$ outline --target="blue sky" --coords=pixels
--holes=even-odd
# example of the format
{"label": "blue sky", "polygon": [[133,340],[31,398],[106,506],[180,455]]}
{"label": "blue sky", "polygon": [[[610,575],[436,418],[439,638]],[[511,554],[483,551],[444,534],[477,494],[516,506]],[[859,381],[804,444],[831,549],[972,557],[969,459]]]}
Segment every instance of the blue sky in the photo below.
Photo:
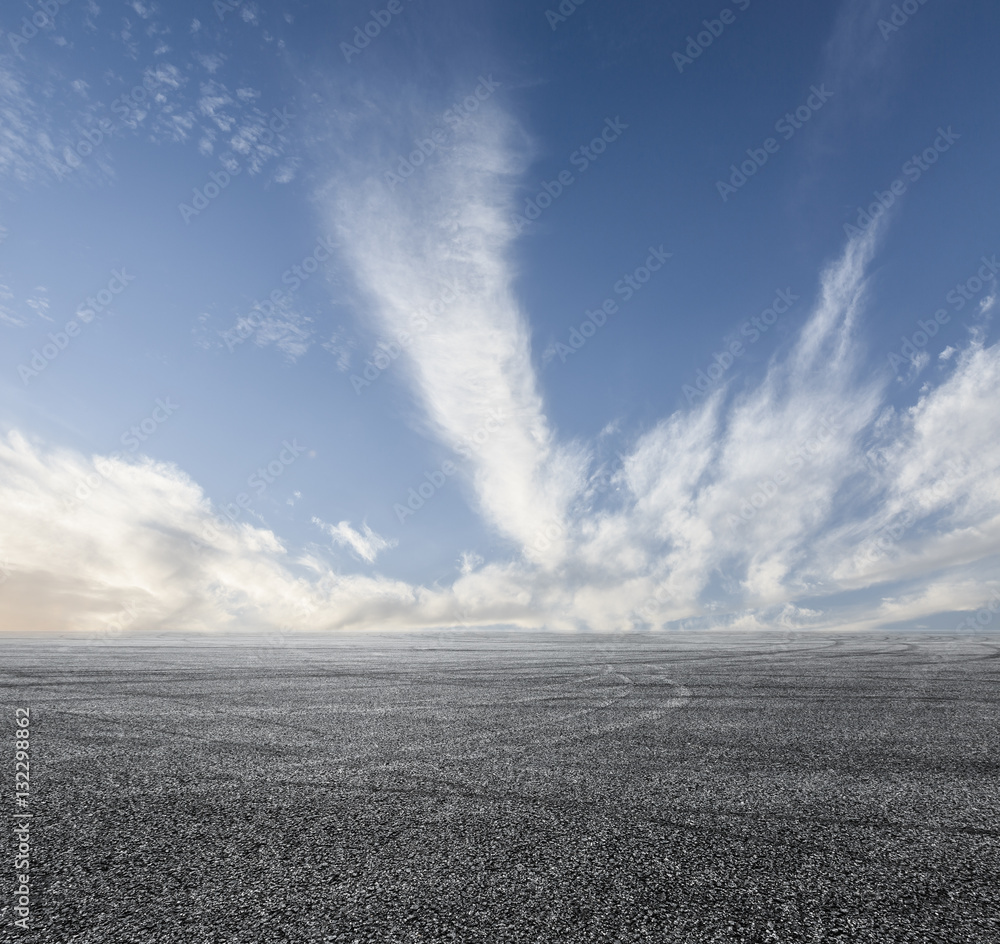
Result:
{"label": "blue sky", "polygon": [[271,631],[488,626],[606,631],[693,628],[973,628],[1000,608],[1000,445],[997,438],[1000,355],[994,323],[998,270],[996,6],[986,2],[698,3],[386,3],[34,2],[7,8],[0,29],[0,624],[17,632]]}

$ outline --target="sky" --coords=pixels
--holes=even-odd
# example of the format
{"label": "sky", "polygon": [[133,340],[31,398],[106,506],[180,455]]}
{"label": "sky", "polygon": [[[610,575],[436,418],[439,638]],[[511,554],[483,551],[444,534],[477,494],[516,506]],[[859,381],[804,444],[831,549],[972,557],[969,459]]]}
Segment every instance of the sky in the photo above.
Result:
{"label": "sky", "polygon": [[297,2],[33,0],[5,5],[0,28],[0,631],[109,638],[162,633],[288,633],[481,627],[589,632],[784,629],[980,631],[1000,624],[1000,349],[995,322],[1000,266],[996,36],[1000,9],[986,0],[627,3],[587,0]]}

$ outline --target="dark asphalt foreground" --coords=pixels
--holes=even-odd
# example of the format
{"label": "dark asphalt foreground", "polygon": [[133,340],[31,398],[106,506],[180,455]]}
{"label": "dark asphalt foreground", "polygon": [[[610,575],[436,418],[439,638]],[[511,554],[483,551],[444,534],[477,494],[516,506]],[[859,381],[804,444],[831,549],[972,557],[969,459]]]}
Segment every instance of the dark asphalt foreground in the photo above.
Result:
{"label": "dark asphalt foreground", "polygon": [[344,638],[322,649],[247,650],[198,646],[47,649],[0,643],[4,732],[4,823],[11,793],[14,707],[31,706],[32,930],[12,928],[13,857],[5,848],[0,871],[0,940],[84,944],[128,942],[639,942],[1000,942],[1000,859],[998,773],[1000,640],[996,637],[758,635],[750,636],[533,637],[463,636]]}

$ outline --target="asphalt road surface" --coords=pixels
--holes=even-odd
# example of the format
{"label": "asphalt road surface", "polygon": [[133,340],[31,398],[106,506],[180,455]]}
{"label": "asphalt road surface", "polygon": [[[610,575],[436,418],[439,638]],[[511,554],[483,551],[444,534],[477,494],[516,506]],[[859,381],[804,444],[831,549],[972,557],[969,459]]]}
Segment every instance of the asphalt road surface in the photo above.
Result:
{"label": "asphalt road surface", "polygon": [[30,926],[15,927],[15,838],[9,829],[0,870],[0,940],[73,944],[192,942],[670,942],[890,942],[988,944],[1000,940],[1000,640],[997,636],[863,635],[653,635],[625,637],[466,634],[346,636],[324,646],[123,645],[115,647],[0,643],[0,700],[4,721],[2,822],[13,809],[15,708],[30,707]]}

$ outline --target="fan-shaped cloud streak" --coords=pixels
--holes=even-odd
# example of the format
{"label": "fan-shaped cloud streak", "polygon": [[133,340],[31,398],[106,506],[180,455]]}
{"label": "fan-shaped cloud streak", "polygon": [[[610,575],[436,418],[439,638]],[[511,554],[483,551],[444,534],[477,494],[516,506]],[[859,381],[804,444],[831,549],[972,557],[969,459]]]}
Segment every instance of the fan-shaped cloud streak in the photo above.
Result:
{"label": "fan-shaped cloud streak", "polygon": [[533,541],[541,522],[557,522],[561,531],[568,503],[583,482],[585,457],[578,447],[556,443],[545,413],[531,361],[528,326],[514,294],[508,255],[515,234],[510,211],[513,187],[523,162],[513,144],[517,130],[498,108],[491,105],[457,129],[450,148],[395,190],[367,172],[368,162],[355,163],[360,179],[349,173],[333,181],[324,210],[338,230],[349,261],[382,334],[405,349],[413,386],[422,402],[429,432],[461,455],[471,456],[480,508],[487,520],[535,560],[553,562],[562,552],[561,541],[548,542],[544,553]]}

